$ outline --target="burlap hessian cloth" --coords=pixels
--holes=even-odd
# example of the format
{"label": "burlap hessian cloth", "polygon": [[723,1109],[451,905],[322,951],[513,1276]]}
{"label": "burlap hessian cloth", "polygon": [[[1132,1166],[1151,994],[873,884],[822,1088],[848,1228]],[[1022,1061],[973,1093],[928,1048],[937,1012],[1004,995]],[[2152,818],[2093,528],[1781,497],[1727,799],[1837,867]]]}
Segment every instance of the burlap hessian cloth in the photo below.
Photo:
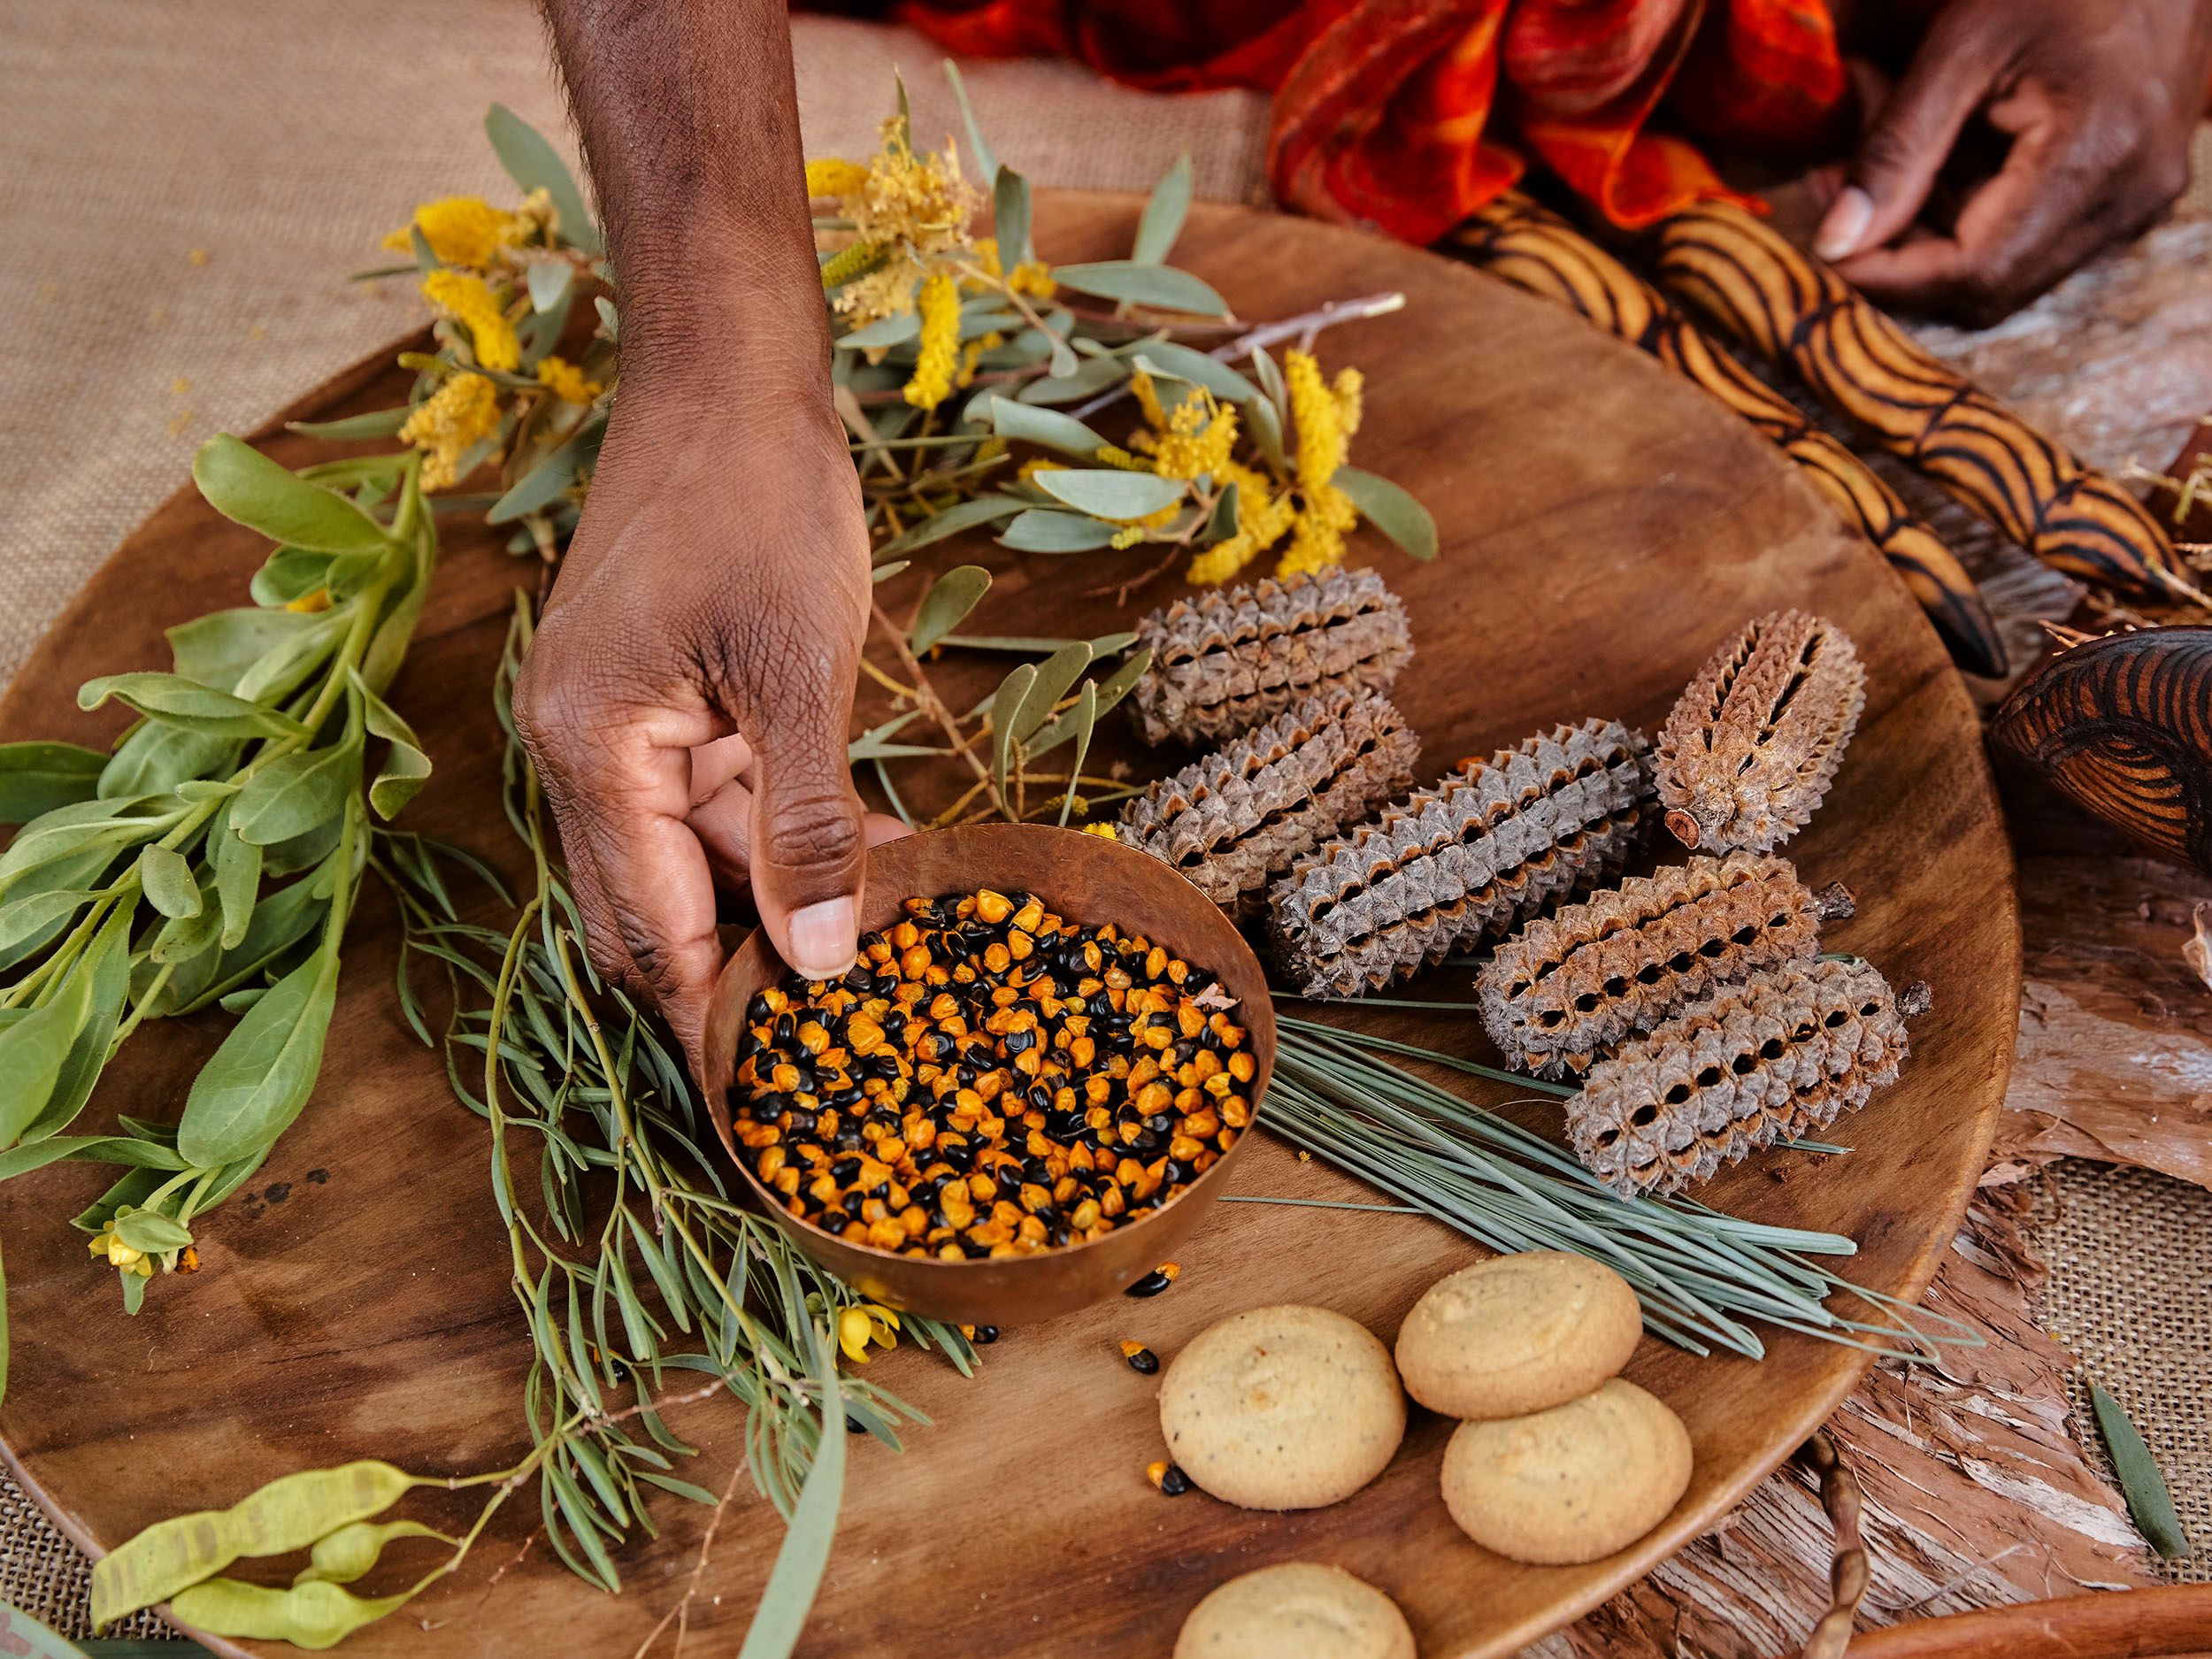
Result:
{"label": "burlap hessian cloth", "polygon": [[[380,262],[375,244],[419,199],[450,193],[510,194],[479,125],[486,105],[500,100],[567,144],[561,101],[526,0],[50,0],[5,8],[0,57],[0,683],[112,546],[186,478],[193,449],[216,430],[249,431],[300,393],[420,320],[409,285],[348,283],[347,273]],[[2212,1196],[2158,1177],[2068,1165],[2047,1238],[2051,1324],[2131,1410],[2163,1460],[2191,1532],[2212,1537],[2212,1342],[2201,1288],[2212,1279]],[[1185,150],[1203,196],[1250,201],[1262,191],[1265,102],[1248,94],[1158,99],[1114,88],[1065,64],[975,64],[967,84],[1002,152],[1042,184],[1144,189]],[[866,153],[897,65],[907,73],[919,134],[930,140],[958,128],[932,48],[914,34],[810,18],[795,26],[809,153]],[[88,1565],[11,1480],[0,1476],[0,1597],[70,1633],[84,1634]],[[150,1618],[111,1634],[159,1632]]]}

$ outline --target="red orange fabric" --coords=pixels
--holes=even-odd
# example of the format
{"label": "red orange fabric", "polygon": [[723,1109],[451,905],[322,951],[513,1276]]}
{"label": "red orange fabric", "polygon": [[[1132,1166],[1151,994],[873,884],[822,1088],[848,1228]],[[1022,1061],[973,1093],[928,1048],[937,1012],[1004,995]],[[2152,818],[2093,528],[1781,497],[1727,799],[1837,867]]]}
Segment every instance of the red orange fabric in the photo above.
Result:
{"label": "red orange fabric", "polygon": [[1049,53],[1071,56],[1129,84],[1166,91],[1244,86],[1273,94],[1269,171],[1279,200],[1325,217],[1367,223],[1409,241],[1432,241],[1540,161],[1622,227],[1640,227],[1701,196],[1747,200],[1725,188],[1691,136],[1760,152],[1796,153],[1836,135],[1847,106],[1847,82],[1826,0],[894,0],[895,12],[956,53],[987,56]]}

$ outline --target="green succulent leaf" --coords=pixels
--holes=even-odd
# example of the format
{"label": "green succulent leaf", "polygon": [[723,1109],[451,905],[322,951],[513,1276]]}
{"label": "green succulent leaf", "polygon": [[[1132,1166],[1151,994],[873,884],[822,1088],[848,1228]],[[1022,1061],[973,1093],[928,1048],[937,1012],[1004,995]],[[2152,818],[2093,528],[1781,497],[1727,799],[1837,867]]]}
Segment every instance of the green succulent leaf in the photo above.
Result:
{"label": "green succulent leaf", "polygon": [[25,824],[51,810],[92,799],[109,758],[95,750],[63,742],[27,741],[0,744],[0,825]]}
{"label": "green succulent leaf", "polygon": [[346,496],[303,480],[235,437],[220,434],[203,445],[195,457],[193,474],[204,495],[219,512],[282,544],[329,554],[376,553],[389,546],[386,530]]}

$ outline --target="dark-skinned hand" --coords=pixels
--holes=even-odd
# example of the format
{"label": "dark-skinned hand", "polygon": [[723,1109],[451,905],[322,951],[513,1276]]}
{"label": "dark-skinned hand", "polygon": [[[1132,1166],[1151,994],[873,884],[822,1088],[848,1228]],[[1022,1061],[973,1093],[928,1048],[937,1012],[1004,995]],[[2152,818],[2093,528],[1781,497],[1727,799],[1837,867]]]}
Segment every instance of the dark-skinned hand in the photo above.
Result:
{"label": "dark-skinned hand", "polygon": [[762,920],[786,961],[810,977],[835,977],[853,963],[864,846],[903,833],[896,820],[862,813],[846,761],[849,715],[869,601],[869,553],[856,474],[839,434],[788,413],[745,426],[745,400],[660,391],[644,368],[626,375],[587,506],[516,689],[517,722],[552,805],[594,962],[604,975],[655,1002],[695,1056],[707,1002],[719,965],[715,881],[749,885]]}
{"label": "dark-skinned hand", "polygon": [[[2109,242],[2138,234],[2164,213],[2187,183],[2187,147],[2212,74],[2212,0],[1949,0],[1934,12],[1915,53],[1893,86],[1855,62],[1869,125],[1816,234],[1816,251],[1877,301],[1985,325],[2036,297]],[[1993,171],[1965,165],[1978,139],[1995,137],[2002,150]],[[1941,216],[1932,204],[1955,194],[1955,211]]]}

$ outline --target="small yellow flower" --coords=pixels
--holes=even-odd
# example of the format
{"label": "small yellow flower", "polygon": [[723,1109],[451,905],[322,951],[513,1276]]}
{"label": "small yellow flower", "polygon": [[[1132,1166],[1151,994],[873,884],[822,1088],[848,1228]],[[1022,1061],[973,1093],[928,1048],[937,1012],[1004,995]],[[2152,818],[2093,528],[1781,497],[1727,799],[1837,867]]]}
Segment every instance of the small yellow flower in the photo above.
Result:
{"label": "small yellow flower", "polygon": [[150,1278],[153,1270],[153,1260],[144,1253],[125,1243],[111,1226],[96,1236],[88,1248],[94,1256],[104,1256],[109,1263],[121,1271]]}
{"label": "small yellow flower", "polygon": [[329,610],[332,602],[329,589],[326,587],[320,587],[302,595],[287,603],[284,609],[296,613],[318,613]]}
{"label": "small yellow flower", "polygon": [[497,296],[482,279],[452,270],[429,273],[422,285],[423,294],[442,314],[467,328],[478,364],[486,368],[503,372],[513,372],[519,361],[519,342]]}
{"label": "small yellow flower", "polygon": [[823,157],[807,162],[805,167],[806,188],[810,198],[841,197],[864,188],[869,180],[870,170],[865,165],[838,157]]}
{"label": "small yellow flower", "polygon": [[1081,826],[1081,833],[1096,836],[1111,841],[1119,841],[1118,828],[1112,822],[1102,821],[1086,824]]}
{"label": "small yellow flower", "polygon": [[870,1342],[887,1349],[895,1347],[901,1325],[896,1312],[875,1303],[864,1303],[842,1309],[837,1316],[837,1337],[841,1349],[853,1364],[867,1363]]}
{"label": "small yellow flower", "polygon": [[423,488],[432,490],[448,488],[459,480],[459,458],[476,443],[497,432],[500,420],[495,386],[482,375],[465,373],[455,374],[432,396],[411,413],[398,435],[426,452],[422,474]]}
{"label": "small yellow flower", "polygon": [[907,403],[921,409],[934,409],[952,390],[957,353],[960,303],[957,283],[950,275],[936,272],[924,280],[919,296],[920,330],[917,366],[902,394]]}
{"label": "small yellow flower", "polygon": [[580,370],[557,356],[549,356],[541,361],[535,373],[538,381],[556,395],[562,401],[575,405],[588,405],[603,389],[601,382],[586,380]]}
{"label": "small yellow flower", "polygon": [[410,228],[420,230],[434,256],[445,264],[481,271],[494,263],[503,249],[518,244],[529,225],[523,216],[503,211],[476,197],[451,196],[418,205],[410,224],[388,234],[382,244],[388,249],[404,253],[412,247]]}

